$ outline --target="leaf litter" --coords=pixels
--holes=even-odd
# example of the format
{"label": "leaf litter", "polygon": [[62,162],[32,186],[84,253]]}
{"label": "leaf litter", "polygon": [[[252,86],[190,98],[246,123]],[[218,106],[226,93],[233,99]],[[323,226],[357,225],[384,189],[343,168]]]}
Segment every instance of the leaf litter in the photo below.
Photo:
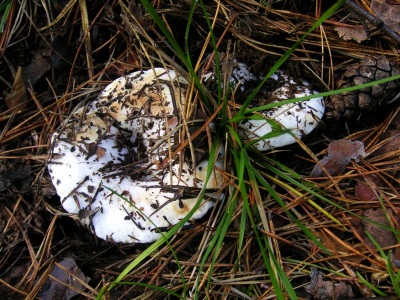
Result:
{"label": "leaf litter", "polygon": [[364,144],[359,141],[353,141],[343,139],[332,141],[329,145],[327,150],[328,154],[317,164],[315,166],[310,175],[310,176],[314,177],[318,177],[322,176],[326,173],[321,166],[321,165],[325,168],[329,175],[333,175],[332,176],[340,174],[344,171],[347,165],[353,160],[358,162],[360,157],[366,156],[364,149]]}
{"label": "leaf litter", "polygon": [[312,295],[316,299],[326,300],[333,299],[350,299],[354,297],[354,294],[351,285],[345,282],[333,283],[332,280],[324,280],[323,275],[317,268],[312,268],[310,276],[311,280],[310,284],[305,286],[306,291]]}
{"label": "leaf litter", "polygon": [[[52,294],[57,286],[46,271],[52,269],[55,259],[74,258],[76,264],[73,269],[85,285],[72,287],[84,298],[94,299],[102,285],[111,283],[135,259],[147,250],[146,246],[121,245],[97,240],[62,210],[53,192],[44,192],[50,184],[48,173],[44,172],[49,140],[54,129],[69,115],[76,104],[95,98],[99,91],[117,76],[141,68],[149,68],[152,63],[160,65],[167,62],[177,68],[182,68],[156,25],[140,6],[125,11],[121,4],[131,5],[133,1],[93,1],[88,14],[92,46],[93,77],[89,75],[81,16],[77,1],[57,2],[57,6],[45,7],[50,14],[35,2],[27,2],[26,12],[37,12],[31,18],[42,31],[38,32],[24,15],[11,14],[6,24],[15,24],[17,30],[6,32],[12,43],[5,45],[1,63],[11,64],[9,69],[26,68],[32,63],[24,84],[33,86],[32,94],[27,95],[27,106],[11,119],[6,103],[1,102],[0,111],[1,128],[0,159],[3,184],[0,201],[0,298],[26,298],[39,292],[46,280]],[[263,159],[273,158],[294,170],[274,175],[263,169],[260,173],[285,203],[285,210],[261,187],[258,207],[266,209],[267,223],[259,221],[259,211],[252,205],[250,210],[272,248],[271,256],[276,255],[277,261],[300,297],[362,297],[377,296],[354,275],[356,271],[363,275],[375,288],[390,295],[394,293],[390,281],[382,275],[377,282],[374,274],[388,274],[377,252],[363,231],[368,230],[374,238],[384,234],[388,238],[378,242],[388,251],[398,249],[392,234],[398,228],[399,200],[397,119],[396,102],[388,108],[382,108],[382,113],[363,114],[356,122],[349,121],[349,133],[339,125],[331,126],[338,129],[329,138],[342,141],[362,143],[368,156],[363,155],[361,148],[349,146],[345,158],[339,156],[337,148],[333,150],[334,155],[327,159],[326,168],[333,178],[320,171],[321,178],[308,176],[315,165],[309,158],[301,159],[305,152],[295,147],[267,154]],[[271,282],[271,274],[266,270],[259,246],[243,208],[243,199],[238,197],[225,237],[215,236],[226,206],[218,207],[209,220],[201,220],[175,235],[169,247],[159,247],[140,265],[127,274],[125,280],[149,284],[180,293],[197,291],[201,297],[219,299],[223,294],[229,299],[273,299],[276,295]],[[267,71],[319,16],[321,1],[312,1],[300,7],[293,1],[272,1],[272,6],[263,12],[258,3],[221,1],[222,13],[213,2],[207,2],[207,10],[217,17],[214,24],[220,52],[234,52],[238,59],[247,63],[255,74]],[[302,46],[284,67],[298,77],[306,75],[316,87],[331,87],[338,67],[345,68],[369,55],[379,53],[396,60],[398,54],[392,51],[392,39],[375,29],[364,48],[351,39],[345,44],[334,30],[334,26],[364,28],[360,20],[346,18],[348,12],[342,10],[331,17],[318,34],[308,36]],[[175,37],[183,37],[189,9],[187,1],[179,1],[173,6],[167,1],[159,1],[157,9]],[[205,16],[196,9],[189,37],[188,49],[194,60],[203,53],[202,45],[207,39]],[[122,299],[164,299],[169,296],[159,289],[134,285],[113,290],[110,297]],[[307,190],[283,181],[288,172],[316,186],[331,203],[309,194]],[[321,138],[321,132],[330,132],[328,125],[307,138],[308,151],[326,153],[326,145]],[[332,252],[326,253],[285,214],[286,209],[294,214]],[[14,77],[4,68],[0,72],[4,91],[10,92]],[[228,100],[227,112],[233,114],[238,108],[234,92],[223,90]],[[105,4],[123,16],[117,15],[111,20],[102,13]],[[209,248],[210,238],[222,241],[219,248]],[[230,181],[232,190],[237,185],[236,178],[230,174],[224,174]],[[22,187],[18,182],[26,179],[13,173],[30,173]],[[198,98],[194,107],[206,115]],[[44,107],[35,106],[31,95],[35,96]],[[216,255],[205,259],[204,253],[210,250]],[[44,52],[40,52],[43,44],[53,46]],[[203,258],[205,267],[199,273],[199,263]],[[397,254],[392,256],[394,265],[398,269]],[[30,34],[27,39],[18,37],[21,32]],[[66,282],[62,273],[52,276]],[[380,15],[381,20],[396,19],[394,15],[388,18]],[[205,281],[195,286],[198,277]],[[192,32],[196,33],[196,41],[191,40]],[[254,201],[255,192],[247,196]],[[210,274],[210,281],[206,284],[207,277],[203,274]],[[230,20],[238,12],[239,19]],[[179,260],[171,255],[171,247]],[[256,154],[249,157],[250,161],[257,158]],[[244,241],[241,251],[236,247]],[[284,286],[279,276],[277,284]],[[104,154],[100,151],[95,154],[100,157]],[[312,269],[316,264],[320,271]],[[338,164],[331,158],[336,156]]]}
{"label": "leaf litter", "polygon": [[89,283],[90,278],[85,276],[81,269],[77,265],[74,259],[70,257],[67,257],[55,265],[52,270],[49,277],[44,284],[42,288],[38,294],[38,297],[44,300],[61,299],[69,300],[78,295],[80,290],[84,287],[84,283]]}

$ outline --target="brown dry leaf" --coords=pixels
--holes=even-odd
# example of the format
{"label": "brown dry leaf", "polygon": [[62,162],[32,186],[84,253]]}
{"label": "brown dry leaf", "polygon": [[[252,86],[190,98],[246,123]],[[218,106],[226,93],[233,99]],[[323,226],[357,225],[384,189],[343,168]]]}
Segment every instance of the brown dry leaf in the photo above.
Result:
{"label": "brown dry leaf", "polygon": [[6,95],[5,99],[5,103],[10,111],[12,112],[10,113],[17,113],[25,109],[27,105],[27,94],[25,84],[22,75],[22,68],[18,67],[17,73],[15,77],[12,89],[10,93]]}
{"label": "brown dry leaf", "polygon": [[312,295],[316,299],[328,300],[329,299],[350,299],[354,297],[354,294],[350,285],[344,282],[336,283],[335,284],[331,281],[324,281],[321,273],[316,268],[312,268],[310,278],[311,276],[311,281],[309,285],[305,286],[306,291]]}
{"label": "brown dry leaf", "polygon": [[[324,233],[324,230],[320,230],[317,234],[317,236],[322,244],[329,250],[340,255],[346,254],[348,255],[343,257],[343,260],[352,262],[357,264],[361,262],[364,258],[363,257],[359,255],[353,254],[342,244],[330,236]],[[361,244],[356,244],[358,245],[353,246],[356,250],[361,251],[362,251],[366,248]]]}
{"label": "brown dry leaf", "polygon": [[[372,242],[368,238],[365,232],[369,232],[369,233],[379,245],[383,248],[395,245],[397,245],[397,239],[394,233],[386,229],[381,227],[382,226],[390,228],[391,226],[388,221],[389,216],[387,216],[385,211],[380,208],[376,209],[368,209],[364,211],[364,217],[368,220],[362,220],[363,230],[359,233],[366,241],[366,242],[370,247],[375,248]],[[396,248],[394,252],[394,259],[400,259],[400,249]],[[388,214],[393,216],[393,211],[388,207],[387,212]],[[381,226],[376,225],[380,224]]]}
{"label": "brown dry leaf", "polygon": [[400,135],[399,130],[388,130],[383,136],[382,134],[382,139],[384,139],[387,137],[391,139],[386,143],[384,144],[373,153],[372,157],[374,157],[387,154],[388,153],[400,150]]}
{"label": "brown dry leaf", "polygon": [[341,27],[337,26],[339,27],[334,27],[334,30],[338,33],[339,37],[343,39],[345,41],[353,40],[359,43],[368,39],[368,36],[366,30],[362,27]]}
{"label": "brown dry leaf", "polygon": [[51,66],[51,65],[48,59],[44,57],[39,53],[36,53],[31,63],[22,70],[22,74],[25,84],[29,85],[28,84],[28,82],[32,85],[34,85],[46,72],[50,70]]}
{"label": "brown dry leaf", "polygon": [[79,294],[75,290],[84,290],[84,285],[74,278],[78,278],[84,282],[88,282],[90,278],[85,276],[76,264],[75,260],[72,258],[67,258],[62,261],[58,264],[68,270],[68,272],[66,272],[56,265],[52,271],[49,277],[43,286],[38,296],[40,298],[45,300],[56,299],[63,299],[68,300]]}
{"label": "brown dry leaf", "polygon": [[109,75],[115,75],[122,76],[127,73],[128,73],[137,68],[140,67],[140,64],[136,56],[136,55],[131,52],[128,52],[128,53],[124,59],[115,61],[110,67],[107,71],[108,76]]}
{"label": "brown dry leaf", "polygon": [[[347,140],[341,139],[343,140],[336,140],[330,143],[328,147],[328,155],[323,158],[320,162],[326,169],[330,175],[337,175],[344,171],[345,167],[350,163],[351,159],[354,159],[357,163],[359,156],[364,157],[366,154],[364,150],[364,144],[359,141],[353,141]],[[314,168],[310,175],[310,176],[315,177],[323,176],[325,173],[322,169],[318,163]]]}
{"label": "brown dry leaf", "polygon": [[398,154],[400,150],[400,133],[398,128],[394,130],[388,130],[382,134],[379,140],[382,141],[387,139],[387,141],[383,144],[371,154],[371,158],[380,157],[385,163],[384,168],[386,169],[385,172],[386,173],[394,176],[398,171],[400,167],[400,162],[398,159]]}
{"label": "brown dry leaf", "polygon": [[364,182],[358,180],[355,185],[355,194],[359,200],[366,201],[377,201],[378,199],[377,195],[372,187]]}
{"label": "brown dry leaf", "polygon": [[378,1],[374,0],[371,3],[371,9],[375,15],[377,17],[380,19],[389,27],[394,31],[395,31],[400,34],[400,5],[391,5],[382,1]]}

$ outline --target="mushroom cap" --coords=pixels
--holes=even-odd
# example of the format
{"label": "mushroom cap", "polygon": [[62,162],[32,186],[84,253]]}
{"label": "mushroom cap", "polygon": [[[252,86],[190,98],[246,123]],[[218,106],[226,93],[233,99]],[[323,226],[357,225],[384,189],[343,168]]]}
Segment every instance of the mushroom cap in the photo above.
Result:
{"label": "mushroom cap", "polygon": [[[253,145],[258,151],[264,151],[292,144],[296,142],[296,137],[300,139],[314,130],[323,116],[325,109],[324,101],[322,97],[316,97],[306,101],[282,105],[269,110],[263,111],[260,114],[266,118],[263,120],[246,120],[239,123],[239,136],[244,140],[249,141],[259,139],[267,134],[272,133],[275,129],[267,119],[271,119],[279,123],[283,128],[291,131],[277,136],[260,140]],[[284,84],[271,93],[271,97],[274,102],[316,94],[318,92],[312,91],[309,87],[309,83],[303,80],[300,84],[296,83],[293,79],[281,71],[279,71],[272,76],[272,79],[278,80]]]}
{"label": "mushroom cap", "polygon": [[[178,222],[200,201],[197,196],[204,185],[205,175],[197,168],[208,164],[207,160],[199,163],[196,170],[192,170],[181,157],[160,169],[159,165],[169,154],[169,150],[175,143],[178,138],[177,131],[181,109],[184,109],[187,82],[172,70],[157,68],[146,71],[138,71],[116,80],[106,87],[96,100],[83,107],[78,108],[58,129],[52,137],[52,148],[48,168],[64,209],[70,213],[77,214],[81,222],[89,227],[99,238],[127,243],[148,243],[160,238],[162,232]],[[201,200],[200,208],[194,212],[192,219],[201,218],[214,204],[216,198],[209,196]],[[222,176],[217,172],[212,172],[218,174],[211,178],[206,188],[218,189],[222,183]],[[220,163],[215,164],[221,167]]]}

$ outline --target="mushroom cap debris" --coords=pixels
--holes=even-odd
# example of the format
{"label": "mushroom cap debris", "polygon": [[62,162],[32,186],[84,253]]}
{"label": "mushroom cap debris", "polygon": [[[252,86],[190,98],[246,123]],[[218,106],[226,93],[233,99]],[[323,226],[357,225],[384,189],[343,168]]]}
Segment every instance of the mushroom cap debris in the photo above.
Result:
{"label": "mushroom cap debris", "polygon": [[[77,109],[58,129],[52,137],[52,148],[48,166],[52,181],[55,186],[63,207],[68,213],[76,214],[81,223],[87,225],[95,235],[105,240],[128,243],[149,243],[161,237],[161,233],[180,221],[197,204],[199,191],[204,187],[208,163],[207,159],[199,163],[194,171],[179,154],[177,159],[161,167],[161,163],[170,155],[171,147],[179,144],[179,131],[181,114],[184,110],[187,82],[173,71],[159,68],[146,71],[139,71],[118,79],[107,86],[97,99],[85,106]],[[222,186],[223,176],[215,170],[223,167],[222,162],[218,160],[212,163],[214,168],[206,187],[208,197],[204,197],[198,210],[194,212],[192,219],[201,218],[211,208],[218,197],[211,194]]]}

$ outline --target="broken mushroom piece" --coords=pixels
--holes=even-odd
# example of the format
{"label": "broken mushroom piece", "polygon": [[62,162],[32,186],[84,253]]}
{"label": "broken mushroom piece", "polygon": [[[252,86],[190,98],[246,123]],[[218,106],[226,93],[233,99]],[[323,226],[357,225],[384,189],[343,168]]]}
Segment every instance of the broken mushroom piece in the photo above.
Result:
{"label": "broken mushroom piece", "polygon": [[[101,239],[127,243],[146,243],[154,241],[161,237],[160,231],[164,231],[184,218],[197,202],[199,191],[203,188],[208,164],[207,160],[200,162],[195,171],[180,157],[161,168],[160,163],[169,156],[170,149],[177,141],[181,112],[184,108],[187,82],[172,70],[157,68],[146,71],[139,71],[118,79],[105,88],[96,100],[83,107],[78,108],[58,129],[52,137],[52,148],[48,168],[64,209],[70,213],[76,214],[82,223],[86,225]],[[214,169],[206,188],[215,191],[222,187],[223,177],[216,171],[216,167],[222,168],[222,164],[217,161],[213,163]],[[216,197],[210,196],[201,201],[200,208],[193,214],[192,219],[201,218],[214,204]]]}
{"label": "broken mushroom piece", "polygon": [[[279,123],[285,131],[285,129],[290,131],[274,137],[262,139],[255,143],[254,146],[258,151],[264,151],[292,144],[296,142],[296,137],[300,139],[314,130],[323,116],[325,109],[324,102],[322,97],[318,97],[305,101],[282,105],[266,111],[262,111],[261,114],[266,119],[256,120],[246,120],[239,123],[239,136],[246,141],[258,140],[267,134],[272,133],[275,129],[267,119],[271,119]],[[278,71],[268,80],[274,80],[282,85],[267,96],[274,102],[316,94],[316,92],[311,90],[308,83],[304,80],[299,84],[282,71]]]}

